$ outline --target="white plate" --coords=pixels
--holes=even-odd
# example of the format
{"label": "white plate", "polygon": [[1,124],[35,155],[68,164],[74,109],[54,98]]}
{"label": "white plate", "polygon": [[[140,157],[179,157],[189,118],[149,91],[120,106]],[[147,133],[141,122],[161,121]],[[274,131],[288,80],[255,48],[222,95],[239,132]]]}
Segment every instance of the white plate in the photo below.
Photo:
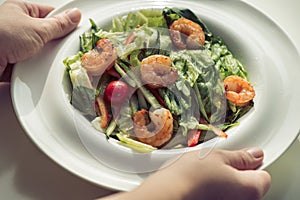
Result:
{"label": "white plate", "polygon": [[[106,187],[119,190],[129,190],[140,184],[148,175],[147,173],[129,173],[117,170],[101,162],[89,153],[90,149],[85,148],[74,124],[74,114],[66,96],[66,90],[63,76],[64,66],[61,62],[65,57],[76,53],[79,47],[78,36],[89,28],[88,18],[94,19],[97,23],[102,24],[116,15],[144,8],[183,7],[189,8],[204,20],[215,35],[221,35],[234,54],[246,65],[251,81],[255,86],[256,94],[254,109],[242,119],[241,124],[228,132],[229,136],[228,140],[221,140],[216,144],[219,148],[234,149],[252,146],[258,146],[264,149],[266,157],[262,168],[266,167],[276,160],[290,145],[297,137],[299,129],[300,109],[300,92],[298,88],[300,81],[298,77],[300,73],[298,52],[284,31],[279,27],[267,16],[246,3],[234,0],[226,1],[203,1],[199,2],[193,1],[142,1],[134,0],[126,1],[73,1],[55,10],[52,15],[68,8],[77,7],[81,9],[83,16],[81,26],[67,37],[48,44],[38,55],[31,59],[16,65],[12,76],[12,98],[17,115],[22,125],[30,137],[37,145],[43,151],[56,162],[73,173],[93,183]],[[111,162],[117,161],[117,166],[122,167],[123,159],[115,159],[114,157],[117,153],[106,149],[106,154],[111,158]],[[128,160],[134,160],[133,164],[139,167],[142,163],[133,156]],[[155,153],[156,159],[163,154]],[[162,162],[157,160],[149,160],[153,162]],[[97,147],[96,151],[102,148]],[[124,166],[128,165],[128,161]]]}

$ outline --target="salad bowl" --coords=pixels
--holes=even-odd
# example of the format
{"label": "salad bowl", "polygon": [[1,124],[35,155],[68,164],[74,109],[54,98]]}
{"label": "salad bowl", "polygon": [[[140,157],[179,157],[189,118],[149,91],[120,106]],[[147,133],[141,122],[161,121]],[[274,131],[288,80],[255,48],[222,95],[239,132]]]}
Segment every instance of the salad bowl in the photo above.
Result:
{"label": "salad bowl", "polygon": [[[151,173],[155,171],[166,161],[188,151],[206,149],[219,148],[232,150],[252,146],[261,147],[265,153],[265,159],[261,168],[265,168],[277,159],[290,145],[297,138],[299,127],[297,120],[300,116],[299,110],[300,91],[297,91],[299,67],[299,54],[287,34],[266,15],[250,5],[242,1],[188,1],[146,1],[142,4],[138,1],[117,2],[105,1],[72,1],[55,10],[52,15],[68,8],[77,7],[82,10],[83,16],[80,26],[66,38],[52,42],[45,47],[41,53],[29,60],[16,65],[12,79],[12,96],[15,109],[19,120],[31,139],[52,159],[66,169],[89,181],[105,187],[120,190],[129,190],[137,186]],[[70,104],[71,94],[72,89],[67,77],[63,61],[66,57],[76,54],[79,49],[79,35],[90,28],[89,19],[94,19],[96,24],[103,26],[108,25],[113,17],[142,9],[162,9],[166,7],[184,7],[190,9],[203,20],[213,33],[220,36],[235,56],[245,65],[249,78],[255,89],[254,107],[244,116],[239,120],[240,124],[226,131],[228,135],[227,139],[216,137],[192,148],[168,149],[156,150],[150,153],[140,153],[120,144],[116,139],[107,140],[106,135],[100,133],[93,128],[88,120]]]}

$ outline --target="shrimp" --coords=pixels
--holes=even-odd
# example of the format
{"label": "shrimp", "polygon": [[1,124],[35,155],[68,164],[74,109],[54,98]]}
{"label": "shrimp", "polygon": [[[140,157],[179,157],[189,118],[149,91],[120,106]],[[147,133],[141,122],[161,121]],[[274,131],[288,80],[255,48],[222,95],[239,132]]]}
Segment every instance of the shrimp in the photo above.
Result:
{"label": "shrimp", "polygon": [[202,47],[205,43],[205,35],[200,25],[188,19],[184,18],[179,18],[179,19],[173,22],[170,27],[170,35],[173,42],[179,49],[187,49],[185,48],[192,49],[196,49],[201,45]]}
{"label": "shrimp", "polygon": [[255,92],[253,88],[249,82],[244,79],[240,77],[235,75],[233,75],[226,77],[224,80],[224,84],[226,97],[229,101],[238,106],[245,106],[249,104],[251,100],[253,100],[255,96]]}
{"label": "shrimp", "polygon": [[[173,132],[173,118],[171,112],[167,109],[163,108],[161,108],[149,113],[147,110],[143,109],[139,111],[136,112],[133,117],[134,127],[134,132],[137,139],[137,140],[146,144],[151,145],[155,147],[160,147],[171,139]],[[148,123],[149,119],[148,118],[149,115],[151,123]]]}
{"label": "shrimp", "polygon": [[84,54],[81,61],[82,61],[82,66],[87,70],[90,75],[94,76],[98,76],[102,74],[106,69],[110,69],[114,64],[116,59],[117,59],[117,51],[112,42],[112,41],[106,38],[101,38],[103,39],[98,40],[95,48],[91,50]]}
{"label": "shrimp", "polygon": [[156,88],[165,87],[170,85],[174,83],[178,78],[178,73],[176,69],[172,67],[172,62],[170,57],[162,55],[152,55],[145,58],[143,59],[141,63],[141,67],[140,69],[141,73],[141,77],[144,83],[149,85],[152,88]]}

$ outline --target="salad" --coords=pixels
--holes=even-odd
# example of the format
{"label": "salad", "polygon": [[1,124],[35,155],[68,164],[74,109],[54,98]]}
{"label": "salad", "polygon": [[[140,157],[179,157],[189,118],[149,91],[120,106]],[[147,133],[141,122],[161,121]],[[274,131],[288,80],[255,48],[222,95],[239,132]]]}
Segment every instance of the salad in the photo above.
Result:
{"label": "salad", "polygon": [[191,147],[204,142],[214,137],[227,137],[226,130],[239,124],[238,120],[254,106],[253,100],[255,95],[255,91],[249,82],[247,73],[244,66],[230,51],[220,36],[215,36],[203,21],[190,10],[182,8],[165,8],[161,10],[149,9],[130,12],[124,16],[113,17],[110,27],[100,27],[90,18],[91,28],[79,36],[80,48],[77,54],[68,57],[63,61],[72,86],[71,104],[87,118],[100,134],[104,134],[109,138],[115,138],[123,144],[141,152],[147,152],[162,148],[170,148]]}

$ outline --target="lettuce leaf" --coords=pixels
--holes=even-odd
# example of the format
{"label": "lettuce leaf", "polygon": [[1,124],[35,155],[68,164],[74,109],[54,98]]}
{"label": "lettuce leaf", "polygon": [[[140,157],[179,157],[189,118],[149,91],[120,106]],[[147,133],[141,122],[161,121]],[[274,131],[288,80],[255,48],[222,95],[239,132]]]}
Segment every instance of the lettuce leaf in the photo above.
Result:
{"label": "lettuce leaf", "polygon": [[80,51],[84,52],[83,53],[87,52],[95,47],[96,42],[100,39],[96,34],[100,29],[92,19],[89,19],[91,25],[90,29],[79,36],[80,42]]}
{"label": "lettuce leaf", "polygon": [[91,83],[88,75],[86,69],[81,66],[81,61],[80,61],[82,53],[80,51],[79,53],[73,56],[68,57],[62,62],[66,65],[72,85],[73,90],[72,91],[71,100],[71,104],[84,115],[95,116],[96,116],[95,108],[94,106],[96,90],[93,87]]}

